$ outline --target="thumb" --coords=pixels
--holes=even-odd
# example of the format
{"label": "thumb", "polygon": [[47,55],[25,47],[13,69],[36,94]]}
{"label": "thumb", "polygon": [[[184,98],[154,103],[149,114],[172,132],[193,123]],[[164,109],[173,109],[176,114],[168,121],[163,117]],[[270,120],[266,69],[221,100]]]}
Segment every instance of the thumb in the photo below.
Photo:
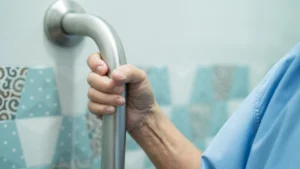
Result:
{"label": "thumb", "polygon": [[132,65],[128,64],[127,64],[119,67],[112,72],[112,76],[111,76],[114,83],[118,85],[122,85],[126,83],[141,83],[147,80],[147,75],[143,70],[139,69]]}

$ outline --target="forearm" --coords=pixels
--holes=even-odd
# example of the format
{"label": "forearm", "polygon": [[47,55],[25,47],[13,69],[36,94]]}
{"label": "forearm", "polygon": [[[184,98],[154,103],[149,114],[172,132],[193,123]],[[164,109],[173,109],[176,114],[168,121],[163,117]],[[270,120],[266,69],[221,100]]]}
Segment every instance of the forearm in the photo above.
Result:
{"label": "forearm", "polygon": [[155,112],[143,121],[138,128],[131,133],[131,135],[144,150],[151,160],[157,169],[200,169],[200,162],[201,152],[188,140],[184,137],[168,119],[163,113],[159,107]]}

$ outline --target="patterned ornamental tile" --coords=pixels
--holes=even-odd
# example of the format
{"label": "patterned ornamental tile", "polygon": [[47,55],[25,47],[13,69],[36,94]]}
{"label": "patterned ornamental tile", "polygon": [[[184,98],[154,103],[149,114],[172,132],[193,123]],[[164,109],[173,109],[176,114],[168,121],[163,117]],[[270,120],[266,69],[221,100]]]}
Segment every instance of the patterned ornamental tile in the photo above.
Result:
{"label": "patterned ornamental tile", "polygon": [[11,120],[15,119],[19,104],[24,85],[27,72],[27,68],[25,67],[0,67],[0,121],[7,120]]}
{"label": "patterned ornamental tile", "polygon": [[19,140],[18,133],[16,125],[14,121],[10,121],[8,122],[0,122],[0,168],[7,169],[14,169],[25,168],[26,166],[25,164],[23,151]]}
{"label": "patterned ornamental tile", "polygon": [[101,155],[101,151],[102,131],[102,121],[99,119],[94,115],[88,111],[86,112],[89,112],[85,115],[86,121],[86,123],[90,146],[92,151],[92,157],[95,158],[96,158]]}
{"label": "patterned ornamental tile", "polygon": [[191,105],[188,107],[188,111],[191,122],[191,128],[192,136],[192,140],[199,140],[204,139],[209,135],[209,131],[211,123],[212,113],[212,104],[210,103],[203,103],[201,104],[197,104]]}
{"label": "patterned ornamental tile", "polygon": [[213,96],[214,100],[228,100],[229,97],[229,93],[232,86],[232,79],[234,68],[233,66],[214,66],[213,69],[213,92],[214,92]]}
{"label": "patterned ornamental tile", "polygon": [[228,106],[227,102],[219,101],[214,101],[216,102],[191,105],[189,106],[189,110],[188,112],[190,116],[192,129],[192,137],[191,141],[193,142],[195,146],[202,150],[206,149],[206,141],[209,137],[210,138],[216,134],[228,119]]}
{"label": "patterned ornamental tile", "polygon": [[85,116],[86,120],[85,124],[86,126],[87,131],[89,140],[89,148],[91,149],[90,152],[91,154],[89,160],[87,160],[83,161],[83,164],[80,164],[76,165],[78,169],[81,168],[89,166],[89,168],[87,169],[97,169],[101,168],[101,154],[102,128],[102,121],[99,119],[94,115],[87,110],[86,112],[87,112]]}
{"label": "patterned ornamental tile", "polygon": [[33,68],[29,68],[28,71],[23,93],[20,101],[20,105],[18,110],[17,117],[18,119],[23,118],[27,118],[40,117],[60,115],[61,113],[60,103],[57,90],[56,85],[54,74],[52,68],[45,68],[41,69]]}

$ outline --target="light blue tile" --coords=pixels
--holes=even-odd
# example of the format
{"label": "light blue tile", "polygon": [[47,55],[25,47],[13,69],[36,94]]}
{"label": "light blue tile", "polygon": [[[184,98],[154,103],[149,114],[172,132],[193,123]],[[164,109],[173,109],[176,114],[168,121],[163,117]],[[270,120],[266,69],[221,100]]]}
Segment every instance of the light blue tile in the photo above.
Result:
{"label": "light blue tile", "polygon": [[144,169],[155,169],[154,165],[153,164],[149,158],[150,157],[146,157],[144,161]]}
{"label": "light blue tile", "polygon": [[67,166],[71,164],[72,157],[73,133],[74,119],[75,118],[71,117],[64,116],[62,122],[59,135],[57,142],[55,151],[52,164],[53,163],[57,166]]}
{"label": "light blue tile", "polygon": [[50,164],[46,165],[44,165],[32,167],[26,168],[27,169],[53,169],[56,167],[54,165]]}
{"label": "light blue tile", "polygon": [[210,136],[214,136],[218,133],[220,129],[224,124],[227,120],[228,119],[227,110],[227,102],[220,101],[218,102],[214,102],[212,105],[213,110],[212,111],[211,125],[210,130]]}
{"label": "light blue tile", "polygon": [[78,116],[74,117],[74,127],[73,131],[74,136],[72,137],[73,139],[73,160],[79,160],[83,163],[82,159],[83,160],[85,161],[90,159],[92,154],[90,144],[87,126],[86,121],[86,119],[84,115],[80,115],[82,116]]}
{"label": "light blue tile", "polygon": [[40,117],[60,115],[61,113],[60,103],[57,90],[53,71],[51,68],[37,69],[33,68],[29,68],[27,74],[23,92],[21,98],[19,106],[17,113],[17,119],[24,118]]}
{"label": "light blue tile", "polygon": [[162,105],[170,105],[171,103],[171,92],[169,82],[169,76],[167,67],[153,67],[146,69],[144,67],[145,72],[146,72],[151,85],[156,99],[159,104]]}
{"label": "light blue tile", "polygon": [[195,74],[195,76],[191,92],[190,104],[193,104],[204,103],[212,101],[213,90],[212,77],[212,69],[210,68],[198,68]]}
{"label": "light blue tile", "polygon": [[234,70],[231,84],[230,93],[229,95],[230,99],[243,98],[244,98],[248,95],[249,91],[249,72],[248,67],[236,67],[236,69]]}
{"label": "light blue tile", "polygon": [[127,133],[126,134],[126,151],[136,150],[141,149],[140,147],[132,137]]}
{"label": "light blue tile", "polygon": [[0,168],[7,169],[16,168],[26,168],[23,154],[23,150],[22,150],[18,135],[18,133],[15,122],[13,121],[4,121],[0,123]]}
{"label": "light blue tile", "polygon": [[70,162],[61,162],[53,165],[53,169],[72,169],[72,163]]}
{"label": "light blue tile", "polygon": [[192,129],[191,122],[188,111],[186,106],[173,106],[171,112],[171,120],[172,122],[180,132],[184,135],[189,139],[192,139]]}
{"label": "light blue tile", "polygon": [[[83,159],[79,159],[75,160],[76,159],[72,160],[72,169],[91,169],[92,165],[91,163],[91,159],[81,160]],[[101,168],[100,166],[99,169]]]}
{"label": "light blue tile", "polygon": [[102,157],[99,156],[95,157],[92,161],[91,165],[91,169],[100,169],[101,167],[101,158]]}
{"label": "light blue tile", "polygon": [[203,139],[193,139],[192,142],[199,150],[204,151],[205,149],[205,143]]}

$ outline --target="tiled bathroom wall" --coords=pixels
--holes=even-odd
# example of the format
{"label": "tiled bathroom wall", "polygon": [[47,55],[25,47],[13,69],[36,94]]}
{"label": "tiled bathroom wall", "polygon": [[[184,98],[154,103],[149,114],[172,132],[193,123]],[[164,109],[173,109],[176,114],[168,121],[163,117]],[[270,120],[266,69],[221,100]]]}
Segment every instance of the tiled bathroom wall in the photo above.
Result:
{"label": "tiled bathroom wall", "polygon": [[[182,67],[180,68],[163,66],[143,68],[147,73],[151,84],[158,102],[168,117],[179,130],[200,149],[204,150],[231,114],[248,94],[250,90],[250,69],[246,66],[224,65],[214,65],[210,66]],[[127,152],[126,163],[128,168],[142,168],[149,169],[154,167],[150,161],[133,139],[128,134],[127,139]]]}
{"label": "tiled bathroom wall", "polygon": [[[60,101],[53,71],[51,68],[18,67],[0,67],[0,167],[7,169],[17,169],[21,168],[32,169],[48,169],[52,168],[63,169],[99,169],[101,163],[100,159],[101,147],[101,121],[85,109],[83,115],[62,115]],[[246,66],[226,65],[212,65],[210,66],[180,67],[162,66],[140,66],[146,71],[154,92],[156,99],[167,116],[184,135],[201,150],[205,149],[221,127],[251,90],[251,71],[257,71]],[[154,168],[147,156],[135,141],[127,134],[126,169],[147,169]]]}
{"label": "tiled bathroom wall", "polygon": [[[147,71],[157,99],[164,111],[177,128],[199,148],[204,151],[219,129],[271,66],[285,54],[300,39],[298,18],[300,14],[299,6],[300,2],[296,0],[278,1],[267,0],[263,1],[256,0],[250,1],[230,0],[224,1],[186,0],[177,1],[171,0],[153,0],[149,1],[131,0],[126,1],[112,0],[107,1],[91,0],[75,0],[88,13],[102,17],[112,25],[120,37],[125,49],[128,63],[139,65]],[[1,58],[0,81],[0,169],[56,169],[100,169],[101,121],[88,113],[86,105],[87,101],[85,87],[87,91],[86,75],[89,71],[85,61],[90,53],[99,51],[93,40],[86,38],[83,43],[73,48],[63,48],[52,44],[44,37],[43,26],[43,18],[46,10],[54,0],[37,0],[33,1],[17,0],[1,1],[0,10],[1,25],[0,30],[0,54]],[[149,169],[154,167],[140,147],[128,135],[127,140],[126,169]],[[36,65],[45,65],[51,68],[31,67]],[[26,65],[25,67],[7,66],[2,65]]]}

